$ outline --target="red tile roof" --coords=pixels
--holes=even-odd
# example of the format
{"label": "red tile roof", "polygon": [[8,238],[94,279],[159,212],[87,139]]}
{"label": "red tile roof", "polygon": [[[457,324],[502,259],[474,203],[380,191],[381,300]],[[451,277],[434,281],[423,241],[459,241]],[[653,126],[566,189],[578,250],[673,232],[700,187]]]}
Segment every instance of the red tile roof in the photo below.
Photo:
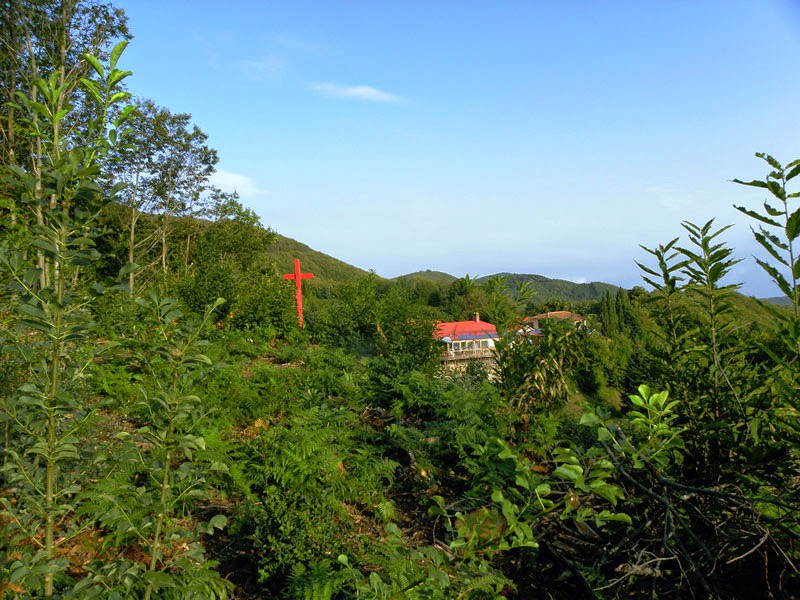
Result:
{"label": "red tile roof", "polygon": [[435,337],[438,339],[449,337],[452,341],[456,341],[460,339],[493,338],[497,337],[496,327],[488,322],[481,321],[470,320],[468,321],[444,322],[437,323]]}
{"label": "red tile roof", "polygon": [[549,319],[570,319],[574,321],[585,321],[584,317],[576,313],[570,311],[562,310],[560,311],[553,311],[536,315],[531,317],[526,317],[523,321],[530,322],[534,320]]}

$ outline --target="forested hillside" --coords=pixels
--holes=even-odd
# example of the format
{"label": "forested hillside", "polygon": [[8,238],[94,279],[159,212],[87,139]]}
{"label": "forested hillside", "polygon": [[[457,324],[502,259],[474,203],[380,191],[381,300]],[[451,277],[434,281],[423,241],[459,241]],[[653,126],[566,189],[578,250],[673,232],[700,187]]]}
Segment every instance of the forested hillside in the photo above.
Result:
{"label": "forested hillside", "polygon": [[[579,283],[532,274],[518,274],[502,272],[498,274],[474,277],[476,284],[492,286],[494,281],[502,281],[509,289],[510,294],[523,292],[527,300],[540,304],[553,300],[566,302],[599,301],[606,292],[616,293],[618,286],[601,282]],[[424,271],[405,275],[399,278],[407,282],[424,281],[434,282],[442,286],[452,284],[457,278],[449,274],[432,271]]]}
{"label": "forested hillside", "polygon": [[353,281],[368,274],[367,272],[320,252],[316,251],[301,243],[290,238],[275,234],[275,242],[270,245],[265,255],[266,260],[274,261],[279,270],[288,273],[292,271],[294,259],[300,259],[303,270],[314,273],[315,279],[330,283]]}
{"label": "forested hillside", "polygon": [[[731,183],[753,187],[752,203],[737,209],[749,216],[765,256],[758,261],[789,305],[766,305],[739,294],[729,272],[740,258],[721,240],[725,225],[684,222],[673,238],[641,250],[642,286],[627,290],[595,285],[587,298],[537,293],[537,277],[408,277],[386,280],[312,253],[268,229],[244,203],[210,184],[218,156],[191,117],[136,96],[136,76],[125,70],[126,15],[100,2],[48,1],[3,3],[0,93],[2,145],[0,197],[0,389],[0,598],[232,598],[373,599],[472,598],[792,598],[800,596],[800,369],[799,160],[783,163],[763,153],[764,179]],[[491,374],[475,362],[463,372],[442,370],[436,321],[468,319],[474,311],[501,331]],[[305,282],[306,327],[298,328],[293,282],[283,280],[294,254],[325,277]],[[560,308],[582,313],[585,326],[551,320],[537,337],[515,335],[522,317]]]}

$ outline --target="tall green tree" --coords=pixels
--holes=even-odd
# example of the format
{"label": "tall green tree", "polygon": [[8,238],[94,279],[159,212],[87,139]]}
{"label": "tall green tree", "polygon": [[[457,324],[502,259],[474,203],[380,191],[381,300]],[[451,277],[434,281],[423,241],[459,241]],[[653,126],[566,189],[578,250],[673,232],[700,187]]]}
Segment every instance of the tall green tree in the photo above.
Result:
{"label": "tall green tree", "polygon": [[756,153],[757,157],[763,160],[769,168],[769,173],[762,179],[748,181],[733,179],[735,183],[766,190],[772,199],[763,201],[763,211],[757,211],[740,205],[735,208],[753,219],[759,226],[752,231],[755,239],[766,253],[766,258],[756,258],[757,263],[770,277],[780,291],[790,302],[790,311],[771,310],[775,322],[778,326],[777,331],[780,347],[770,353],[774,365],[769,382],[761,392],[768,400],[766,410],[754,420],[759,427],[762,422],[770,424],[763,433],[778,432],[778,437],[795,449],[800,446],[800,367],[800,259],[800,250],[797,242],[800,235],[800,207],[798,203],[800,191],[791,191],[788,186],[793,185],[800,172],[800,158],[784,165],[767,153]]}
{"label": "tall green tree", "polygon": [[610,291],[604,291],[600,305],[600,315],[604,333],[608,336],[615,336],[620,330],[616,304]]}
{"label": "tall green tree", "polygon": [[[34,174],[41,171],[43,154],[54,150],[61,141],[89,135],[84,125],[89,119],[93,104],[84,88],[78,84],[82,77],[92,77],[92,69],[81,57],[87,53],[103,61],[107,60],[112,46],[117,40],[130,38],[125,13],[108,3],[82,0],[9,0],[0,5],[0,148],[0,164],[4,167],[17,164]],[[52,108],[61,116],[56,124],[42,126],[52,129],[53,138],[44,138],[38,134],[39,118],[36,114],[29,119],[20,104],[47,102],[36,80],[50,81],[51,77],[58,90]],[[22,207],[7,206],[14,214]],[[17,215],[24,220],[28,215]]]}
{"label": "tall green tree", "polygon": [[[128,262],[140,265],[143,276],[155,269],[162,284],[166,284],[171,265],[170,255],[181,256],[178,265],[186,268],[195,232],[189,227],[183,232],[181,248],[173,248],[176,220],[182,217],[196,218],[205,215],[207,194],[214,191],[209,181],[218,160],[217,152],[208,145],[208,136],[192,123],[190,114],[173,112],[148,99],[142,99],[130,123],[129,143],[119,149],[110,168],[110,176],[128,184],[125,194]],[[155,225],[141,235],[138,227],[143,213],[155,216]],[[129,285],[134,284],[134,273],[129,273]]]}
{"label": "tall green tree", "polygon": [[[515,327],[523,315],[523,307],[518,299],[514,297],[512,289],[509,285],[507,278],[501,275],[495,275],[487,280],[484,286],[486,303],[483,307],[477,305],[475,310],[481,312],[483,319],[496,325],[500,331]],[[518,288],[518,292],[524,295],[525,291]]]}
{"label": "tall green tree", "polygon": [[763,213],[741,206],[734,207],[759,223],[757,230],[753,230],[754,237],[771,258],[767,259],[756,258],[757,263],[770,277],[781,292],[791,301],[793,325],[789,325],[796,340],[793,346],[794,353],[800,357],[800,334],[797,329],[797,322],[800,322],[800,252],[797,241],[800,236],[800,207],[793,206],[800,195],[800,191],[790,192],[787,188],[787,184],[800,174],[800,159],[794,160],[784,166],[773,157],[765,153],[759,153],[755,155],[765,161],[772,169],[764,179],[747,181],[734,179],[734,182],[747,186],[765,189],[771,194],[772,200],[763,202]]}
{"label": "tall green tree", "polygon": [[448,310],[454,320],[468,319],[472,313],[480,310],[480,307],[486,304],[484,294],[474,277],[470,277],[468,274],[452,282],[448,291]]}
{"label": "tall green tree", "polygon": [[[0,263],[4,282],[13,290],[17,317],[11,330],[17,338],[17,354],[27,366],[25,378],[3,398],[2,413],[13,423],[15,445],[5,449],[4,473],[8,482],[17,489],[14,503],[7,497],[0,498],[4,520],[11,523],[10,541],[38,551],[31,556],[23,556],[11,566],[15,580],[25,581],[46,599],[54,596],[56,575],[64,572],[67,561],[57,556],[57,545],[74,534],[79,525],[73,518],[82,484],[78,440],[94,409],[79,396],[93,354],[86,352],[85,341],[93,335],[93,324],[87,310],[93,297],[79,279],[82,271],[99,256],[94,246],[96,216],[114,198],[119,188],[114,188],[108,196],[98,184],[100,167],[131,110],[123,107],[118,118],[109,120],[113,108],[126,102],[128,94],[119,88],[129,73],[115,67],[125,44],[120,42],[111,53],[107,69],[91,54],[85,57],[95,77],[65,84],[57,73],[33,81],[42,102],[19,97],[19,119],[30,127],[34,147],[40,150],[27,167],[12,164],[14,202],[36,214],[28,240],[0,246]],[[71,107],[65,95],[79,83],[95,106],[95,117],[86,125],[89,137],[80,142],[62,135],[61,125]],[[29,247],[38,249],[38,259],[33,262]]]}
{"label": "tall green tree", "polygon": [[679,365],[693,377],[689,381],[691,398],[685,405],[689,419],[689,430],[699,434],[686,440],[695,447],[691,456],[703,455],[705,461],[722,464],[727,463],[736,452],[736,446],[748,442],[749,432],[739,379],[748,370],[739,341],[735,335],[738,325],[733,315],[733,295],[740,285],[725,282],[738,260],[732,257],[734,251],[718,238],[731,226],[714,229],[713,219],[700,226],[687,222],[682,223],[692,246],[683,246],[678,249],[686,259],[683,271],[687,282],[686,293],[695,306],[693,328],[684,335],[689,344],[685,347]]}

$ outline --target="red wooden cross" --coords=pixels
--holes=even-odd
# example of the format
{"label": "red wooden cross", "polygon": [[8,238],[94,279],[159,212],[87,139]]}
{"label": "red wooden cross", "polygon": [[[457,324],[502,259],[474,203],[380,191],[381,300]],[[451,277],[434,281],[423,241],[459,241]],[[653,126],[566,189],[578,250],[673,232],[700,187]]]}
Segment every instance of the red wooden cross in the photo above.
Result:
{"label": "red wooden cross", "polygon": [[300,259],[294,259],[294,273],[284,274],[283,277],[286,280],[295,280],[295,286],[296,290],[295,295],[297,308],[299,328],[303,327],[302,291],[302,279],[311,279],[314,277],[312,273],[301,273],[300,264]]}

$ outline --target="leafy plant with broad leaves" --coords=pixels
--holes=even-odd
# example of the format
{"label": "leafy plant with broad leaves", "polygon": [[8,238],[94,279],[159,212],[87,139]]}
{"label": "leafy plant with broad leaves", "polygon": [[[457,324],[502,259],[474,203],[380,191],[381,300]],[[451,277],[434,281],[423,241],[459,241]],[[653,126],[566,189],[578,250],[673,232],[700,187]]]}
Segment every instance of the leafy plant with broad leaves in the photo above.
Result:
{"label": "leafy plant with broad leaves", "polygon": [[[94,296],[79,282],[82,271],[100,256],[94,247],[94,224],[101,210],[116,197],[119,187],[104,191],[97,182],[102,163],[109,149],[125,134],[122,128],[133,107],[124,105],[113,120],[108,116],[129,98],[121,83],[131,73],[116,68],[125,44],[120,42],[111,53],[108,70],[93,56],[84,57],[94,70],[94,77],[79,80],[96,107],[85,142],[78,146],[62,130],[63,121],[73,109],[67,98],[73,82],[62,81],[56,74],[33,82],[42,101],[18,94],[16,108],[21,123],[40,151],[32,169],[9,165],[19,203],[33,214],[29,235],[16,244],[0,246],[0,264],[5,282],[12,289],[17,318],[12,330],[17,339],[16,354],[27,367],[26,377],[11,394],[2,396],[2,412],[12,429],[12,445],[6,448],[3,469],[7,489],[0,498],[6,539],[20,549],[9,568],[9,579],[31,592],[50,599],[56,592],[56,578],[61,578],[70,563],[59,555],[59,548],[79,534],[83,525],[73,520],[85,482],[78,443],[96,408],[82,397],[83,384],[92,367],[95,349],[85,350],[95,331],[88,311]],[[103,291],[96,285],[93,294]]]}
{"label": "leafy plant with broad leaves", "polygon": [[761,246],[780,267],[766,260],[756,258],[756,262],[767,272],[783,294],[790,299],[796,319],[800,314],[800,292],[797,285],[800,280],[800,256],[796,242],[800,234],[800,207],[792,207],[792,201],[800,197],[800,191],[790,193],[787,189],[787,184],[800,174],[800,159],[792,161],[784,166],[771,155],[757,152],[756,156],[765,161],[772,169],[763,180],[746,181],[734,178],[735,183],[767,190],[777,204],[764,200],[762,213],[742,206],[734,207],[759,223],[758,228],[753,230],[754,237]]}
{"label": "leafy plant with broad leaves", "polygon": [[758,423],[768,423],[788,436],[795,446],[800,442],[800,370],[798,366],[800,359],[800,253],[797,242],[800,232],[800,207],[797,203],[800,191],[790,192],[786,186],[800,174],[800,158],[783,165],[767,153],[755,154],[767,163],[771,170],[764,179],[747,181],[733,179],[735,183],[767,190],[773,199],[763,201],[763,213],[741,206],[734,207],[758,222],[758,228],[752,230],[756,240],[769,256],[770,260],[755,258],[757,262],[790,301],[790,309],[788,313],[775,309],[771,311],[779,326],[778,337],[783,347],[777,352],[766,348],[776,366],[772,374],[776,387],[774,396],[779,399]]}
{"label": "leafy plant with broad leaves", "polygon": [[197,503],[209,500],[212,490],[208,477],[213,473],[228,470],[224,463],[203,459],[206,442],[200,431],[210,415],[195,391],[213,362],[201,351],[206,343],[201,337],[222,299],[208,306],[199,324],[186,318],[177,302],[152,290],[146,297],[133,300],[141,310],[136,339],[123,340],[132,356],[128,359],[142,371],[139,402],[132,408],[131,417],[140,425],[132,430],[123,429],[114,436],[119,443],[114,453],[120,467],[98,486],[85,509],[87,515],[94,515],[107,531],[106,544],[141,552],[144,560],[95,561],[90,567],[91,574],[78,584],[82,594],[97,593],[113,582],[135,597],[183,598],[188,590],[204,598],[225,598],[230,588],[206,560],[199,539],[201,533],[211,534],[226,526],[227,518],[221,514],[213,515],[206,523],[196,515]]}

